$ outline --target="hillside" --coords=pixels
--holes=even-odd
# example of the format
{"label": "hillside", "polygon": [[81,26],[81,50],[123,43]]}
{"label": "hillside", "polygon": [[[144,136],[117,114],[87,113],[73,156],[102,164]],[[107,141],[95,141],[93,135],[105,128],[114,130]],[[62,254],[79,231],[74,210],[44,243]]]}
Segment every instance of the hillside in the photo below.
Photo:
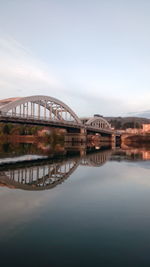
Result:
{"label": "hillside", "polygon": [[113,127],[116,129],[120,129],[135,128],[142,128],[142,124],[148,124],[150,123],[150,119],[146,118],[138,117],[105,117],[105,118],[111,125]]}

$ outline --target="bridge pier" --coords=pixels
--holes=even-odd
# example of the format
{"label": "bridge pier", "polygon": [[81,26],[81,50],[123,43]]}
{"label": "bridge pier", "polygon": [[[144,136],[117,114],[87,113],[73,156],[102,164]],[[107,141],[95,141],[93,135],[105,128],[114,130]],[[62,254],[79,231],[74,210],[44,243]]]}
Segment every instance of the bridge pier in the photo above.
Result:
{"label": "bridge pier", "polygon": [[12,123],[31,125],[36,125],[64,129],[68,132],[65,137],[65,142],[73,143],[86,144],[90,141],[94,141],[102,143],[107,143],[111,144],[111,142],[114,147],[116,143],[115,137],[115,133],[110,124],[101,116],[97,114],[90,118],[84,118],[80,119],[71,108],[61,101],[52,97],[48,96],[43,96],[37,95],[35,96],[31,96],[15,98],[12,98],[0,100],[0,122],[7,123]]}
{"label": "bridge pier", "polygon": [[111,144],[112,148],[115,148],[116,146],[116,135],[114,134],[112,134],[111,139]]}
{"label": "bridge pier", "polygon": [[78,134],[77,132],[70,132],[70,131],[65,134],[65,142],[76,143],[86,143],[87,141],[87,136],[86,129],[84,128],[78,129],[79,130]]}

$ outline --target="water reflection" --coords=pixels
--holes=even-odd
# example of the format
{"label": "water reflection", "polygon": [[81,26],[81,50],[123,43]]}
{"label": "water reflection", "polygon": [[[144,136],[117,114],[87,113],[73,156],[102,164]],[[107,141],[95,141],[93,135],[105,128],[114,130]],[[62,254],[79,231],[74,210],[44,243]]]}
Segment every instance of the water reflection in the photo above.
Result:
{"label": "water reflection", "polygon": [[[1,266],[19,266],[23,259],[24,266],[101,266],[149,266],[150,262],[149,246],[150,242],[149,230],[150,220],[150,194],[149,163],[149,158],[145,156],[145,152],[149,153],[150,150],[145,148],[128,148],[112,150],[108,147],[103,147],[95,149],[94,147],[64,147],[59,144],[55,150],[51,148],[45,149],[30,146],[24,150],[18,146],[13,158],[16,162],[6,163],[11,154],[9,150],[1,152],[1,161],[5,159],[5,164],[0,165],[1,185],[5,188],[0,188],[0,205],[1,213],[0,224],[1,230],[0,234],[1,244]],[[34,155],[39,155],[41,159],[34,159]],[[14,188],[26,189],[28,190],[14,190]],[[17,157],[24,160],[18,162]],[[48,189],[53,188],[51,191],[41,189]],[[30,154],[30,160],[26,157]],[[9,148],[13,149],[11,143]],[[56,185],[65,182],[60,186]],[[59,152],[62,148],[63,153]],[[43,255],[38,258],[37,255]]]}
{"label": "water reflection", "polygon": [[[78,145],[74,146],[69,146],[65,147],[59,144],[55,145],[55,149],[47,145],[47,150],[44,145],[40,144],[39,143],[37,147],[32,144],[22,144],[16,148],[13,158],[8,157],[12,151],[12,144],[6,144],[1,146],[0,173],[0,186],[6,186],[10,188],[17,188],[27,190],[41,190],[50,189],[65,181],[79,166],[83,166],[100,167],[109,160],[114,161],[133,161],[133,162],[150,159],[150,151],[145,148],[128,148],[124,149],[118,148],[113,150],[106,146],[99,148],[101,147],[88,146],[87,148],[85,145],[81,146]],[[19,154],[18,151],[20,156],[15,156]]]}
{"label": "water reflection", "polygon": [[26,190],[40,190],[49,189],[54,187],[63,182],[76,170],[79,165],[86,166],[99,167],[106,162],[109,158],[111,154],[111,150],[103,150],[96,153],[88,154],[85,156],[79,157],[75,156],[71,158],[67,159],[54,159],[56,160],[45,159],[28,162],[23,161],[23,166],[19,166],[16,164],[9,164],[9,168],[6,164],[0,166],[0,186],[6,186],[10,188],[18,188]]}
{"label": "water reflection", "polygon": [[111,159],[113,160],[124,161],[149,161],[150,159],[150,147],[149,149],[145,147],[137,148],[127,147],[129,148],[125,147],[127,148],[122,148],[116,149],[112,155]]}

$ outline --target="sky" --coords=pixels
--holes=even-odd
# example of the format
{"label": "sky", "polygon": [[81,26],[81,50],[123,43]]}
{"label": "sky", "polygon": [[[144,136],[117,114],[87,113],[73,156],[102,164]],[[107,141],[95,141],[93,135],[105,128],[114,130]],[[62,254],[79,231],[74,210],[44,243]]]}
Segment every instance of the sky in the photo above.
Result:
{"label": "sky", "polygon": [[0,99],[16,96],[41,95],[46,95],[54,97],[64,102],[72,108],[79,117],[87,116],[91,116],[96,113],[106,116],[124,116],[133,112],[140,112],[150,109],[149,99],[150,95],[150,0],[144,0],[58,0],[0,0]]}

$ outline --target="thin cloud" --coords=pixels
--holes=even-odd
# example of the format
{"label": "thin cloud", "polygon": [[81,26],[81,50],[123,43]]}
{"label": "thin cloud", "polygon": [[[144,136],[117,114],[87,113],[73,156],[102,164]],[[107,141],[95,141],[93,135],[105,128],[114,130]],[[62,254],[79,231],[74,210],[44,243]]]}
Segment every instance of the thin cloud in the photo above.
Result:
{"label": "thin cloud", "polygon": [[31,92],[35,92],[41,89],[41,92],[45,88],[49,88],[53,90],[59,87],[59,90],[63,90],[62,83],[52,73],[48,68],[48,67],[39,61],[34,59],[31,53],[25,47],[15,40],[11,38],[0,38],[0,76],[1,98],[7,97],[11,95],[16,95],[17,89],[22,90],[26,94],[31,94]]}
{"label": "thin cloud", "polygon": [[[30,50],[16,40],[10,37],[0,38],[0,85],[1,93],[0,98],[5,98],[13,96],[24,96],[38,94],[46,94],[58,98],[67,104],[80,116],[92,116],[95,112],[107,116],[122,115],[128,110],[133,112],[133,105],[128,102],[121,99],[114,94],[113,95],[108,93],[111,89],[110,83],[101,82],[100,80],[92,79],[92,77],[86,77],[86,70],[83,76],[83,80],[81,80],[81,75],[79,75],[78,71],[74,69],[73,73],[68,71],[67,73],[57,73],[57,69],[53,70],[53,66],[49,63],[48,65],[35,58]],[[132,111],[129,107],[132,106]]]}

